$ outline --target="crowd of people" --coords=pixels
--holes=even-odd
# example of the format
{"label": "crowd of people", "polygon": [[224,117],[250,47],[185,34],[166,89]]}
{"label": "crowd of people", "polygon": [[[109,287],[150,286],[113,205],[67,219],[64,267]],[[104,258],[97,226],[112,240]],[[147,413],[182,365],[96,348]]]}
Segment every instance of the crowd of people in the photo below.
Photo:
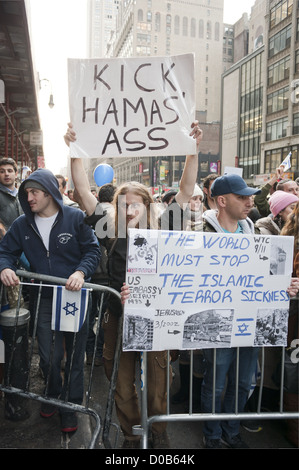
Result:
{"label": "crowd of people", "polygon": [[[277,168],[275,176],[262,188],[250,188],[241,177],[235,174],[218,175],[212,173],[199,185],[197,180],[198,168],[198,151],[203,134],[197,122],[191,124],[190,136],[197,141],[197,154],[187,156],[178,192],[171,190],[153,197],[146,186],[133,181],[115,187],[109,183],[98,190],[91,188],[81,158],[71,158],[71,171],[74,188],[66,191],[66,179],[61,175],[56,175],[45,169],[36,170],[17,187],[17,168],[13,159],[0,159],[0,220],[5,231],[0,244],[0,280],[7,288],[19,286],[19,279],[15,274],[21,258],[25,258],[32,272],[66,278],[66,290],[79,291],[86,281],[110,286],[121,293],[123,305],[130,296],[130,288],[126,285],[127,229],[141,226],[148,229],[159,229],[216,232],[222,233],[288,235],[294,236],[294,260],[293,275],[288,291],[291,298],[297,294],[299,286],[298,220],[299,208],[299,187],[296,182],[284,179],[282,168]],[[100,313],[97,293],[91,293],[87,318],[77,335],[74,358],[70,369],[70,361],[73,344],[73,333],[57,332],[53,363],[50,370],[52,335],[51,327],[52,305],[52,291],[45,288],[41,299],[37,330],[40,364],[45,380],[49,382],[48,397],[64,399],[66,391],[64,383],[69,382],[68,401],[81,405],[83,398],[84,363],[90,364],[94,348],[94,324],[97,317],[101,318],[101,328],[96,350],[95,365],[103,365],[107,378],[111,378],[118,328],[123,306],[112,296],[106,296]],[[213,372],[216,368],[216,381],[215,412],[234,413],[237,376],[239,381],[238,411],[242,412],[247,404],[253,376],[258,362],[259,348],[241,347],[239,354],[239,374],[236,375],[236,348],[219,348],[215,357],[212,349],[195,351],[193,365],[193,384],[194,412],[212,413],[213,406]],[[115,408],[124,437],[123,448],[140,448],[140,437],[133,433],[133,427],[140,424],[141,417],[135,374],[139,353],[131,351],[121,351],[115,394]],[[167,369],[171,370],[166,351],[148,352],[147,359],[148,378],[147,407],[148,416],[165,415],[167,407]],[[238,420],[206,420],[203,427],[205,448],[247,448],[246,443],[241,438]],[[189,400],[190,359],[188,351],[172,352],[172,360],[178,358],[181,383],[179,391],[170,398],[174,405]],[[49,418],[59,410],[62,432],[74,432],[78,426],[76,413],[42,403],[40,413],[42,417]],[[170,448],[166,421],[152,423],[151,444],[153,448]],[[290,310],[288,345],[299,336],[297,303]],[[76,140],[75,131],[70,123],[64,138],[67,145]],[[298,422],[294,421],[290,436],[291,441],[298,444]],[[290,410],[298,411],[298,396],[286,400]],[[64,382],[61,376],[61,361],[66,356]]]}

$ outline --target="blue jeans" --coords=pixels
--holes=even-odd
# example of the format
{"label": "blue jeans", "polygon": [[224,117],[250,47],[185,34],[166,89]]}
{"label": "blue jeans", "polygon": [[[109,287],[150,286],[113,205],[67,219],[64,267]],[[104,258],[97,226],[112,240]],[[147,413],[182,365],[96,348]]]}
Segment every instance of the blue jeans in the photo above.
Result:
{"label": "blue jeans", "polygon": [[[81,404],[83,399],[84,387],[84,365],[85,351],[88,327],[88,313],[86,320],[76,336],[71,372],[70,375],[70,366],[73,347],[74,333],[55,331],[55,342],[48,388],[48,396],[54,398],[60,398],[76,404]],[[38,316],[37,333],[40,361],[40,365],[46,381],[50,368],[53,332],[51,329],[52,299],[43,298],[40,303],[40,307]],[[64,379],[64,383],[62,383],[61,370],[61,362],[66,351],[66,359]],[[68,392],[66,396],[68,381],[70,381]]]}
{"label": "blue jeans", "polygon": [[[237,348],[220,348],[216,350],[216,374],[215,397],[215,413],[235,413],[236,370],[236,362]],[[239,347],[239,378],[238,401],[238,411],[242,412],[246,403],[250,389],[253,375],[256,370],[259,348]],[[203,413],[211,413],[213,401],[212,397],[213,387],[213,349],[206,349],[204,352],[206,363],[206,369],[202,385],[201,407]],[[213,439],[220,439],[223,431],[230,437],[236,436],[239,432],[239,420],[213,420],[204,422],[203,431],[206,438]],[[224,398],[222,395],[225,390]]]}

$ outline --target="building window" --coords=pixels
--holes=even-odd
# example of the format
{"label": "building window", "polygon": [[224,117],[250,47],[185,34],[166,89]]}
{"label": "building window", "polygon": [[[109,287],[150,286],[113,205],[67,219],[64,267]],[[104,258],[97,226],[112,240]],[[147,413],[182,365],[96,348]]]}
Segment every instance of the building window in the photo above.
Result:
{"label": "building window", "polygon": [[161,18],[160,13],[156,13],[155,16],[155,30],[156,32],[160,32],[160,24]]}
{"label": "building window", "polygon": [[289,90],[289,86],[284,88],[276,91],[268,95],[267,100],[267,112],[268,114],[286,109],[288,108]]}
{"label": "building window", "polygon": [[201,20],[199,20],[199,38],[203,38],[204,36],[204,22],[201,18]]}
{"label": "building window", "polygon": [[295,72],[299,72],[299,50],[297,50],[295,54]]}
{"label": "building window", "polygon": [[283,118],[267,123],[266,140],[269,141],[276,140],[281,138],[286,137],[287,133],[288,119],[286,118]]}
{"label": "building window", "polygon": [[140,56],[138,55],[145,56],[150,56],[151,54],[151,49],[150,47],[142,46],[138,46],[137,44],[136,51],[137,55]]}
{"label": "building window", "polygon": [[193,37],[193,39],[196,35],[196,21],[193,17],[191,20],[191,37]]}
{"label": "building window", "polygon": [[294,114],[293,119],[293,135],[295,135],[299,134],[299,113],[295,113],[297,114]]}
{"label": "building window", "polygon": [[138,33],[137,35],[137,39],[138,45],[150,45],[151,43],[151,35],[147,34]]}
{"label": "building window", "polygon": [[142,23],[137,23],[137,30],[145,31],[146,33],[146,31],[150,32],[151,30],[151,23],[150,23],[140,22]]}
{"label": "building window", "polygon": [[138,13],[137,14],[138,18],[138,22],[143,22],[143,11],[142,9],[138,9]]}
{"label": "building window", "polygon": [[188,36],[188,19],[187,17],[183,17],[183,36]]}
{"label": "building window", "polygon": [[211,22],[209,21],[207,21],[207,37],[205,38],[210,39],[211,39]]}
{"label": "building window", "polygon": [[276,54],[290,46],[291,38],[291,25],[289,25],[269,39],[269,56],[270,58],[274,56]]}
{"label": "building window", "polygon": [[252,133],[261,131],[262,127],[262,123],[261,114],[257,114],[253,112],[248,115],[241,117],[240,124],[240,135],[241,137],[252,134]]}
{"label": "building window", "polygon": [[276,83],[282,80],[289,78],[290,66],[290,57],[288,56],[270,66],[268,69],[268,86],[274,85]]}
{"label": "building window", "polygon": [[216,22],[215,25],[215,40],[218,41],[220,40],[220,27],[219,22]]}
{"label": "building window", "polygon": [[296,169],[297,172],[298,164],[298,149],[299,147],[296,145],[290,148],[286,147],[270,150],[265,152],[265,173],[271,174],[276,172],[276,168],[278,168],[281,163],[291,150],[292,154],[292,168]]}
{"label": "building window", "polygon": [[241,114],[251,111],[260,107],[261,107],[262,103],[262,95],[263,91],[262,87],[260,87],[255,90],[246,94],[241,97]]}
{"label": "building window", "polygon": [[260,171],[260,143],[262,127],[262,96],[263,92],[261,66],[263,56],[262,52],[246,62],[241,68],[241,96],[240,119],[240,132],[239,157],[239,165],[243,170],[243,178],[251,178],[251,174],[258,174]]}
{"label": "building window", "polygon": [[277,3],[270,11],[270,29],[277,25],[279,23],[292,14],[293,6],[293,0],[287,0]]}
{"label": "building window", "polygon": [[281,163],[283,161],[282,156],[282,149],[273,149],[275,150],[267,151],[265,154],[265,172],[269,174],[273,172],[274,173]]}
{"label": "building window", "polygon": [[171,34],[171,15],[167,15],[166,18],[166,34],[169,35]]}
{"label": "building window", "polygon": [[174,33],[177,35],[181,34],[180,33],[180,18],[177,14],[175,17],[174,24]]}

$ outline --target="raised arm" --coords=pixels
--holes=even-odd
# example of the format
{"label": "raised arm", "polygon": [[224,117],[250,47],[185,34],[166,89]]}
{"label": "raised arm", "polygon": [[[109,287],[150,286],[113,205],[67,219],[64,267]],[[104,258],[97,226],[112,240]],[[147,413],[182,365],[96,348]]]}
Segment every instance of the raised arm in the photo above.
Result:
{"label": "raised arm", "polygon": [[[90,185],[84,167],[82,159],[78,158],[71,158],[71,173],[76,193],[78,194],[79,198],[83,205],[87,215],[92,215],[95,210],[97,204],[97,200],[90,190]],[[65,143],[69,146],[71,142],[75,142],[76,138],[76,134],[71,123],[68,124],[68,129],[64,137]]]}
{"label": "raised arm", "polygon": [[194,187],[197,180],[198,168],[198,158],[199,146],[203,136],[202,131],[199,127],[198,121],[194,121],[191,126],[192,130],[190,134],[196,140],[196,144],[197,151],[195,155],[187,155],[183,172],[182,177],[180,183],[180,188],[178,193],[175,197],[177,203],[183,208],[183,205],[188,203],[194,191]]}
{"label": "raised arm", "polygon": [[261,193],[256,195],[254,198],[254,202],[258,210],[262,217],[265,217],[269,215],[271,211],[270,212],[270,207],[267,198],[271,190],[271,189],[274,185],[276,183],[283,177],[283,166],[281,166],[276,169],[276,172],[274,176],[270,178],[268,182],[259,189],[261,189]]}

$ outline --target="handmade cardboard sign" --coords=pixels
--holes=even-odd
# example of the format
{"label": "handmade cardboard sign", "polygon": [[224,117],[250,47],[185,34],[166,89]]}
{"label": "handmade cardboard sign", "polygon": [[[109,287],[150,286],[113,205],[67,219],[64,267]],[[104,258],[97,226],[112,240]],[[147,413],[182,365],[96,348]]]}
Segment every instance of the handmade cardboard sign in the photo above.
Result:
{"label": "handmade cardboard sign", "polygon": [[289,297],[286,290],[290,284],[292,270],[293,250],[293,237],[235,234],[129,229],[126,282],[130,288],[130,297],[126,302],[124,310],[123,343],[123,350],[136,350],[195,349],[246,346],[286,346],[289,303]]}
{"label": "handmade cardboard sign", "polygon": [[117,157],[183,155],[196,153],[196,142],[189,135],[195,114],[194,54],[186,54],[172,57],[151,57],[100,59],[68,59],[69,95],[70,118],[77,136],[76,142],[71,144],[70,149],[71,157],[76,158]]}

